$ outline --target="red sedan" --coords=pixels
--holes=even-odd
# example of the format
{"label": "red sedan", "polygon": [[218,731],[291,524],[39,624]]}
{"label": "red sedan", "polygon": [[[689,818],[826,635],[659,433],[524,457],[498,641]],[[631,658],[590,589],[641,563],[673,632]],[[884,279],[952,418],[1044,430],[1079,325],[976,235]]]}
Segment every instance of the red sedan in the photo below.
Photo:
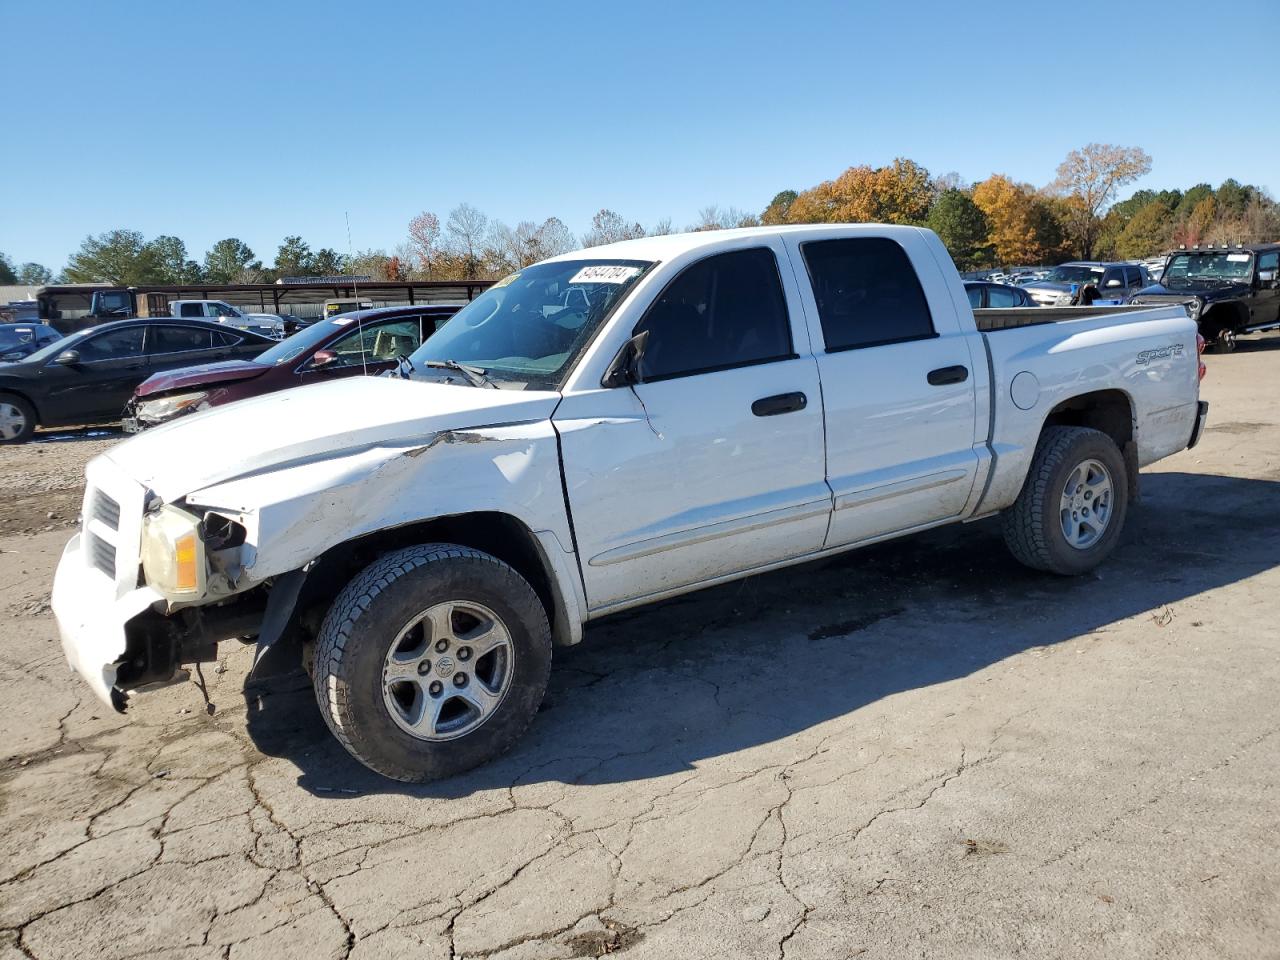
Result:
{"label": "red sedan", "polygon": [[133,433],[188,414],[233,401],[339,377],[379,374],[395,367],[401,357],[406,357],[461,307],[457,305],[378,307],[324,319],[276,344],[251,360],[237,360],[186,367],[155,374],[137,387],[125,413],[124,429]]}

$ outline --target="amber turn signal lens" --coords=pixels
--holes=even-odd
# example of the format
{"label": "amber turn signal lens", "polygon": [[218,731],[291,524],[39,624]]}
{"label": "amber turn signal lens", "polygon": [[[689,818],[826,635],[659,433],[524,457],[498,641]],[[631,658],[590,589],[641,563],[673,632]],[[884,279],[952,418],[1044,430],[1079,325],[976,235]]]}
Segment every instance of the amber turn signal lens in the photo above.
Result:
{"label": "amber turn signal lens", "polygon": [[194,591],[198,586],[196,537],[195,533],[188,533],[178,538],[175,544],[176,587],[177,591]]}

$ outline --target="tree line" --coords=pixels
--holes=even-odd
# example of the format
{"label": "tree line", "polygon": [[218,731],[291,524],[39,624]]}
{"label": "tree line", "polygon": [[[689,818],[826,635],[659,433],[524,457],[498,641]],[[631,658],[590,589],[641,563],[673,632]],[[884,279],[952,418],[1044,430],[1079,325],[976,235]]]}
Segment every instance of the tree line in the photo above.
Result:
{"label": "tree line", "polygon": [[[745,226],[842,222],[879,222],[928,226],[938,233],[963,271],[1003,265],[1054,263],[1069,259],[1132,259],[1151,256],[1182,244],[1263,242],[1280,238],[1280,205],[1259,187],[1228,179],[1216,188],[1204,182],[1182,190],[1140,190],[1117,202],[1120,190],[1151,171],[1151,158],[1140,148],[1093,143],[1067,154],[1051,183],[1039,188],[997,172],[972,185],[953,173],[934,176],[920,164],[903,157],[884,167],[852,166],[834,178],[801,190],[781,190],[760,214],[710,204],[684,229],[695,231]],[[463,202],[443,219],[427,210],[408,221],[406,238],[392,249],[375,248],[344,255],[326,247],[314,249],[299,236],[285,236],[269,265],[239,238],[218,240],[198,262],[179,237],[163,235],[147,241],[138,231],[119,229],[86,238],[56,279],[65,282],[106,282],[123,285],[274,282],[278,278],[359,275],[381,280],[497,278],[535,262],[582,247],[675,232],[670,218],[646,227],[611,210],[599,209],[586,233],[576,237],[558,217],[508,225]],[[55,279],[51,270],[37,263],[14,264],[0,252],[0,283],[41,284]]]}

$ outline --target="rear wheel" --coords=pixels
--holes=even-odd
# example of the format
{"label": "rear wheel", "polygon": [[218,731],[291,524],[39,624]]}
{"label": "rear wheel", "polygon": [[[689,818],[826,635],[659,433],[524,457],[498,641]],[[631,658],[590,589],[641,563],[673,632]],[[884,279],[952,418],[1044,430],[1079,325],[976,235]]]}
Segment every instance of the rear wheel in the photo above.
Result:
{"label": "rear wheel", "polygon": [[1237,346],[1237,341],[1236,334],[1230,328],[1224,328],[1219,330],[1213,344],[1213,349],[1215,353],[1223,354],[1233,352]]}
{"label": "rear wheel", "polygon": [[1026,481],[1017,501],[1003,515],[1003,533],[1009,549],[1020,562],[1032,568],[1066,575],[1080,574],[1094,568],[1108,556],[1118,541],[1127,514],[1128,482],[1126,463],[1114,440],[1100,431],[1082,427],[1050,426],[1042,432]]}
{"label": "rear wheel", "polygon": [[36,413],[30,403],[21,397],[10,394],[0,394],[0,443],[23,443],[30,439],[36,426]]}
{"label": "rear wheel", "polygon": [[526,729],[543,699],[551,662],[551,637],[546,613],[534,590],[513,568],[487,553],[449,544],[426,544],[391,553],[364,570],[339,595],[322,626],[315,648],[313,682],[320,708],[331,730],[347,750],[370,769],[399,781],[422,782],[462,772],[505,752]]}

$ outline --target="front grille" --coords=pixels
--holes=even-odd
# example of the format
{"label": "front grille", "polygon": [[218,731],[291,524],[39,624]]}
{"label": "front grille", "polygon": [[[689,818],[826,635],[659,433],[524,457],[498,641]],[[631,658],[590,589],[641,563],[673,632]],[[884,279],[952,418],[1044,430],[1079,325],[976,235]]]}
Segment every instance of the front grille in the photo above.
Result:
{"label": "front grille", "polygon": [[112,530],[117,530],[119,525],[120,507],[118,503],[100,490],[95,490],[92,497],[92,516]]}
{"label": "front grille", "polygon": [[93,533],[87,535],[89,553],[92,566],[112,579],[116,577],[116,551],[114,546]]}

